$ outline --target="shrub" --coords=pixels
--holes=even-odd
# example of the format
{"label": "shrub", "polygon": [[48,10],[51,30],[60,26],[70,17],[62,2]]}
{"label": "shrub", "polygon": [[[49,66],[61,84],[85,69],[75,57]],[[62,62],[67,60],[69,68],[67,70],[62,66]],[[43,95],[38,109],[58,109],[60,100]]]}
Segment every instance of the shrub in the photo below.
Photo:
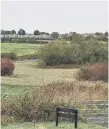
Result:
{"label": "shrub", "polygon": [[30,92],[24,94],[18,98],[14,98],[13,100],[13,98],[7,99],[7,98],[3,100],[1,106],[2,104],[2,115],[14,116],[25,121],[31,121],[46,120],[44,121],[48,120],[47,116],[49,112],[49,111],[53,111],[54,112],[54,116],[53,114],[52,119],[55,119],[55,111],[56,107],[60,105],[60,106],[63,105],[65,106],[64,101],[63,103],[62,98],[60,101],[54,102],[52,101],[54,101],[55,91],[54,93],[55,88],[49,88],[45,87],[45,88],[34,89]]}
{"label": "shrub", "polygon": [[5,57],[12,59],[13,60],[17,59],[17,57],[16,53],[12,52],[10,53],[3,53],[1,54],[1,58],[7,58]]}
{"label": "shrub", "polygon": [[[1,114],[7,116],[12,116],[16,118],[17,119],[27,121],[44,121],[55,120],[55,109],[58,107],[77,107],[79,110],[80,112],[81,107],[80,103],[76,103],[76,101],[87,100],[88,100],[91,95],[93,99],[102,100],[106,99],[107,101],[107,91],[105,94],[105,99],[103,94],[107,88],[107,85],[98,84],[94,84],[90,86],[89,83],[84,83],[76,81],[71,83],[72,82],[67,83],[63,82],[59,82],[47,85],[48,86],[38,87],[40,88],[32,87],[32,89],[30,91],[26,92],[19,97],[17,96],[13,98],[6,96],[8,97],[3,98],[1,105]],[[100,92],[103,95],[99,96]],[[95,89],[99,88],[99,91]],[[89,92],[92,91],[93,88],[93,92]],[[89,108],[88,108],[89,110],[91,109]],[[84,86],[84,91],[83,89]],[[82,88],[82,92],[81,90]],[[50,114],[51,112],[51,116]]]}
{"label": "shrub", "polygon": [[89,41],[82,43],[74,43],[70,44],[64,43],[62,45],[62,40],[61,42],[57,41],[56,41],[52,43],[50,43],[48,44],[39,49],[39,51],[38,51],[40,59],[46,63],[46,65],[52,65],[69,64],[82,64],[88,62],[92,63],[95,62],[107,62],[108,56],[108,52],[107,48],[108,48],[106,44],[101,44],[95,41],[96,42],[90,41],[89,43]]}
{"label": "shrub", "polygon": [[5,76],[8,75],[8,76],[13,74],[13,73],[15,66],[11,60],[7,58],[5,58],[1,60],[1,76]]}
{"label": "shrub", "polygon": [[78,78],[80,79],[91,80],[100,80],[107,81],[108,79],[108,65],[107,64],[99,63],[93,63],[95,64],[90,64],[86,66],[81,68],[78,74]]}

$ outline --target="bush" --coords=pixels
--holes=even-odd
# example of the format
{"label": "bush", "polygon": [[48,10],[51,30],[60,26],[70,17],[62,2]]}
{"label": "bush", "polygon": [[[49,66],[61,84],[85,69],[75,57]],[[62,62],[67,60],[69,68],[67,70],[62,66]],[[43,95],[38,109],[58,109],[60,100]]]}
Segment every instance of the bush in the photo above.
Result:
{"label": "bush", "polygon": [[[38,88],[34,87],[33,86],[31,90],[27,92],[27,91],[18,97],[19,96],[13,97],[15,98],[6,96],[7,97],[3,98],[1,105],[1,114],[7,116],[12,116],[17,119],[19,120],[30,121],[50,121],[50,120],[54,121],[55,119],[55,111],[57,107],[77,107],[79,110],[79,112],[82,106],[82,108],[84,107],[79,104],[81,103],[75,103],[83,100],[89,100],[89,98],[92,99],[103,100],[108,98],[107,95],[108,95],[107,92],[105,92],[107,89],[107,85],[106,85],[99,83],[91,85],[88,84],[90,83],[87,83],[75,81],[76,82],[68,82],[70,83],[61,82],[53,83],[46,86],[40,87]],[[99,96],[100,92],[103,95]],[[86,112],[88,111],[85,106]],[[89,106],[88,109],[90,110]],[[51,112],[51,116],[50,114]]]}
{"label": "bush", "polygon": [[1,54],[1,58],[7,58],[5,57],[12,59],[13,60],[17,59],[17,57],[16,53],[12,52],[10,53],[3,53]]}
{"label": "bush", "polygon": [[48,117],[48,113],[50,113],[50,111],[53,111],[54,113],[52,117],[52,121],[54,119],[55,121],[55,111],[56,107],[64,105],[65,107],[65,105],[62,99],[60,101],[56,101],[54,102],[56,96],[54,95],[57,94],[53,91],[55,91],[55,88],[42,87],[40,88],[34,89],[30,92],[24,94],[18,98],[13,98],[7,99],[9,98],[3,99],[1,106],[2,104],[2,115],[13,116],[19,119],[26,121],[31,121],[46,120],[50,119],[46,117]]}
{"label": "bush", "polygon": [[82,43],[74,43],[70,44],[64,43],[62,45],[62,40],[61,42],[57,41],[56,41],[52,43],[50,43],[39,49],[39,51],[38,51],[40,59],[46,63],[46,65],[51,65],[68,64],[82,64],[88,62],[107,62],[108,56],[108,52],[106,44],[101,44],[97,42],[90,41],[89,43],[89,41]]}
{"label": "bush", "polygon": [[8,75],[8,76],[13,74],[13,73],[15,66],[11,60],[7,58],[5,58],[1,60],[1,76],[5,76]]}
{"label": "bush", "polygon": [[108,79],[108,65],[107,64],[99,63],[93,63],[95,64],[90,64],[86,66],[81,68],[78,74],[78,78],[80,79],[91,80],[100,80],[107,81]]}

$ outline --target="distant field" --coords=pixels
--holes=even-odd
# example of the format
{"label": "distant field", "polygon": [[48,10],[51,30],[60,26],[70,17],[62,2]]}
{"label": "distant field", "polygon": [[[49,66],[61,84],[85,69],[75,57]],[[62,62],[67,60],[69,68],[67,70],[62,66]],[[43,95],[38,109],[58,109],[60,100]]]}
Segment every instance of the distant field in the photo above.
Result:
{"label": "distant field", "polygon": [[[58,127],[56,127],[54,122],[52,123],[53,122],[49,123],[51,122],[47,123],[39,123],[35,124],[28,122],[29,123],[24,123],[10,124],[6,126],[2,126],[2,129],[74,129],[74,123],[65,123],[67,122],[63,123],[60,122]],[[79,121],[78,128],[79,129],[106,129],[108,128],[101,126],[92,124],[80,123]]]}
{"label": "distant field", "polygon": [[38,49],[42,46],[44,45],[42,44],[32,44],[18,43],[1,43],[1,53],[6,53],[15,52],[17,55],[18,56],[28,55],[29,53],[29,55],[32,54],[36,53]]}

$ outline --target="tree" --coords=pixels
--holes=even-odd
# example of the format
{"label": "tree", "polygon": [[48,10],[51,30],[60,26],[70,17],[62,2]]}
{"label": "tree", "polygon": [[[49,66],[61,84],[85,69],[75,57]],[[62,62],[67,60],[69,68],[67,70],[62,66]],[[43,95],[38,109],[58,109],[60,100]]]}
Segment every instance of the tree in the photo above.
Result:
{"label": "tree", "polygon": [[26,34],[25,31],[26,30],[20,29],[18,32],[19,35],[25,35]]}
{"label": "tree", "polygon": [[13,30],[11,32],[12,36],[14,34],[16,34],[16,32],[17,31]]}
{"label": "tree", "polygon": [[48,35],[50,34],[46,32],[40,32],[41,35],[45,34]]}
{"label": "tree", "polygon": [[71,32],[70,31],[69,36],[75,35],[73,34],[78,34],[75,32]]}
{"label": "tree", "polygon": [[5,33],[5,31],[3,30],[1,30],[1,35],[4,35]]}
{"label": "tree", "polygon": [[35,30],[34,33],[34,35],[40,35],[40,32],[37,30]]}
{"label": "tree", "polygon": [[100,32],[96,32],[95,35],[97,36],[101,36],[104,35]]}
{"label": "tree", "polygon": [[53,38],[58,38],[59,37],[59,33],[57,32],[52,32],[51,35]]}
{"label": "tree", "polygon": [[108,36],[108,32],[107,31],[103,34],[107,37]]}
{"label": "tree", "polygon": [[9,30],[5,31],[5,35],[7,35],[11,34],[11,31],[7,31]]}

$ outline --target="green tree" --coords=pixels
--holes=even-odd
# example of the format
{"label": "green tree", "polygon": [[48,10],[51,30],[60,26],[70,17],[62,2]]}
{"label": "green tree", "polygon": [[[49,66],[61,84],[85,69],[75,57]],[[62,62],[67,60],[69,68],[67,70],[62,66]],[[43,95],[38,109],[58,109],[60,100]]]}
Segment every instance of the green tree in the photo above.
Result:
{"label": "green tree", "polygon": [[56,39],[57,38],[59,37],[59,33],[57,32],[53,32],[52,31],[51,36]]}
{"label": "green tree", "polygon": [[108,32],[107,31],[103,34],[107,37],[108,36]]}
{"label": "green tree", "polygon": [[34,35],[40,35],[40,32],[37,30],[35,30],[34,33]]}
{"label": "green tree", "polygon": [[18,32],[19,35],[25,35],[26,34],[25,31],[26,30],[20,29]]}
{"label": "green tree", "polygon": [[11,32],[12,36],[14,34],[16,34],[16,32],[17,31],[13,30]]}
{"label": "green tree", "polygon": [[5,33],[5,31],[3,30],[1,30],[1,35],[4,35]]}
{"label": "green tree", "polygon": [[5,35],[7,35],[11,34],[11,31],[6,30],[5,33]]}

